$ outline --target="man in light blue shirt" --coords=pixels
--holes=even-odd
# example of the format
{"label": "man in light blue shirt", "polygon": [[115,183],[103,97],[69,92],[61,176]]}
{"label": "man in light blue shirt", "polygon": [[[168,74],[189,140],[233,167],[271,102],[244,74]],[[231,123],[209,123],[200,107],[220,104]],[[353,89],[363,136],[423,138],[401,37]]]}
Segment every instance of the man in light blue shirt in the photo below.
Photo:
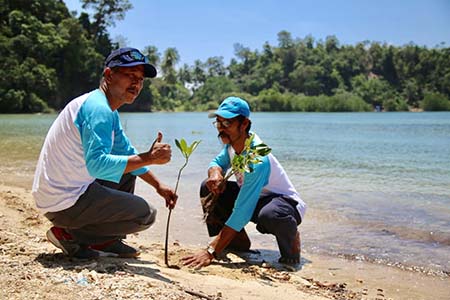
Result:
{"label": "man in light blue shirt", "polygon": [[54,225],[47,232],[47,239],[67,255],[79,258],[93,258],[103,255],[126,257],[136,257],[140,252],[122,241],[128,234],[143,230],[151,226],[155,220],[157,210],[144,199],[133,194],[136,176],[153,186],[159,195],[165,199],[166,205],[171,208],[175,206],[177,198],[172,189],[160,182],[147,166],[154,164],[165,164],[172,158],[170,145],[162,142],[162,133],[158,133],[157,138],[148,151],[140,153],[133,147],[123,130],[117,109],[125,104],[132,104],[142,89],[144,77],[156,77],[156,69],[141,52],[133,48],[122,48],[113,51],[106,59],[103,74],[99,88],[74,99],[62,110],[50,128],[43,145],[37,165],[32,191],[37,207]]}
{"label": "man in light blue shirt", "polygon": [[[202,184],[200,197],[205,197],[210,192],[219,196],[217,202],[207,218],[207,227],[210,236],[217,236],[206,249],[195,254],[183,258],[184,264],[198,268],[209,265],[215,256],[226,248],[244,251],[250,249],[250,241],[244,227],[250,221],[257,224],[256,228],[259,232],[272,234],[276,237],[281,256],[278,262],[297,265],[300,261],[300,237],[297,227],[301,222],[305,214],[306,206],[279,162],[271,153],[261,158],[261,163],[252,165],[253,172],[239,173],[235,174],[236,182],[230,180],[223,185],[224,176],[231,165],[234,155],[244,154],[245,142],[251,133],[250,109],[246,101],[237,97],[228,97],[220,105],[217,111],[209,115],[216,118],[215,125],[219,133],[219,137],[225,146],[209,165],[208,178]],[[263,143],[256,133],[252,143],[255,145]],[[202,203],[205,211],[205,203]]]}

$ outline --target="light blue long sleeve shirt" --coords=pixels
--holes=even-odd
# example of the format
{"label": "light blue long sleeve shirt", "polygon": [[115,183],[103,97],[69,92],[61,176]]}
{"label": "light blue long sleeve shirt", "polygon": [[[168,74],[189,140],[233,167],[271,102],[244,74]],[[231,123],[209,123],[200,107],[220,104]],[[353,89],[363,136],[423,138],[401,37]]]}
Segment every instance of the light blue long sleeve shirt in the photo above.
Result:
{"label": "light blue long sleeve shirt", "polygon": [[[240,189],[232,213],[225,224],[236,231],[242,230],[252,217],[260,197],[271,194],[283,195],[289,197],[297,202],[296,208],[303,220],[306,209],[306,205],[289,179],[286,173],[281,165],[272,153],[268,155],[260,158],[262,163],[252,165],[253,172],[241,174],[239,173],[235,176]],[[209,163],[209,168],[214,167],[220,167],[224,174],[231,168],[231,162],[235,154],[234,149],[229,145],[225,145],[219,154]],[[256,134],[251,145],[256,145],[262,143],[261,139]]]}

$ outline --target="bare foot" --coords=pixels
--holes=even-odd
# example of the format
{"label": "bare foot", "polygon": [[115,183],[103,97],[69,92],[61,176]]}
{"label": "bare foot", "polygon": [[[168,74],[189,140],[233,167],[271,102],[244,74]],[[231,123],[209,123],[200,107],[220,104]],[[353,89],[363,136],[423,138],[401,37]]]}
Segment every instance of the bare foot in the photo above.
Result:
{"label": "bare foot", "polygon": [[301,251],[301,240],[299,231],[297,231],[291,250],[291,256],[287,257],[282,257],[277,261],[280,263],[288,264],[293,265],[298,264],[300,263]]}

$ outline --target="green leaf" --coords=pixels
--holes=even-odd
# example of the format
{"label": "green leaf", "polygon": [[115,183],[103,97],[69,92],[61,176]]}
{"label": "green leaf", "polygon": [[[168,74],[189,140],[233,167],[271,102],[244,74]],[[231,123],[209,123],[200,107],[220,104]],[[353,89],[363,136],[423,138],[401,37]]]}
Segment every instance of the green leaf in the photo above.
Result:
{"label": "green leaf", "polygon": [[249,148],[252,143],[253,140],[255,136],[255,134],[253,134],[248,138],[246,139],[245,144],[245,148]]}
{"label": "green leaf", "polygon": [[178,148],[179,148],[182,153],[183,151],[179,141],[176,139],[175,138],[175,143]]}
{"label": "green leaf", "polygon": [[250,173],[254,171],[253,165],[261,163],[262,161],[261,157],[268,155],[271,151],[270,147],[263,143],[256,145],[252,145],[253,139],[254,141],[255,134],[253,134],[248,138],[247,138],[245,142],[245,146],[240,155],[236,154],[233,158],[231,165],[232,173],[241,172],[241,173],[245,172]]}
{"label": "green leaf", "polygon": [[185,139],[180,139],[182,140],[175,139],[175,143],[176,145],[180,150],[183,156],[187,159],[188,159],[190,155],[194,152],[198,145],[201,141],[194,141],[189,147]]}
{"label": "green leaf", "polygon": [[202,141],[194,141],[191,145],[188,150],[189,154],[188,156],[190,156],[195,150],[200,143]]}
{"label": "green leaf", "polygon": [[185,139],[181,139],[180,143],[182,148],[182,153],[186,155],[188,146],[187,147],[187,143]]}

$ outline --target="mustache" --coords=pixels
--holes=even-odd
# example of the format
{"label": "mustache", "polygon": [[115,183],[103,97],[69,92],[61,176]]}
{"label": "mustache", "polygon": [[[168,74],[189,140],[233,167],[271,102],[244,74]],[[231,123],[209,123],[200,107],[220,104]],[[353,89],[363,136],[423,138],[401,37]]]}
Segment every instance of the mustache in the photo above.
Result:
{"label": "mustache", "polygon": [[134,88],[128,88],[127,91],[131,93],[136,94],[138,93],[138,89]]}
{"label": "mustache", "polygon": [[219,138],[224,137],[228,137],[229,139],[229,136],[224,132],[219,132],[217,136]]}

